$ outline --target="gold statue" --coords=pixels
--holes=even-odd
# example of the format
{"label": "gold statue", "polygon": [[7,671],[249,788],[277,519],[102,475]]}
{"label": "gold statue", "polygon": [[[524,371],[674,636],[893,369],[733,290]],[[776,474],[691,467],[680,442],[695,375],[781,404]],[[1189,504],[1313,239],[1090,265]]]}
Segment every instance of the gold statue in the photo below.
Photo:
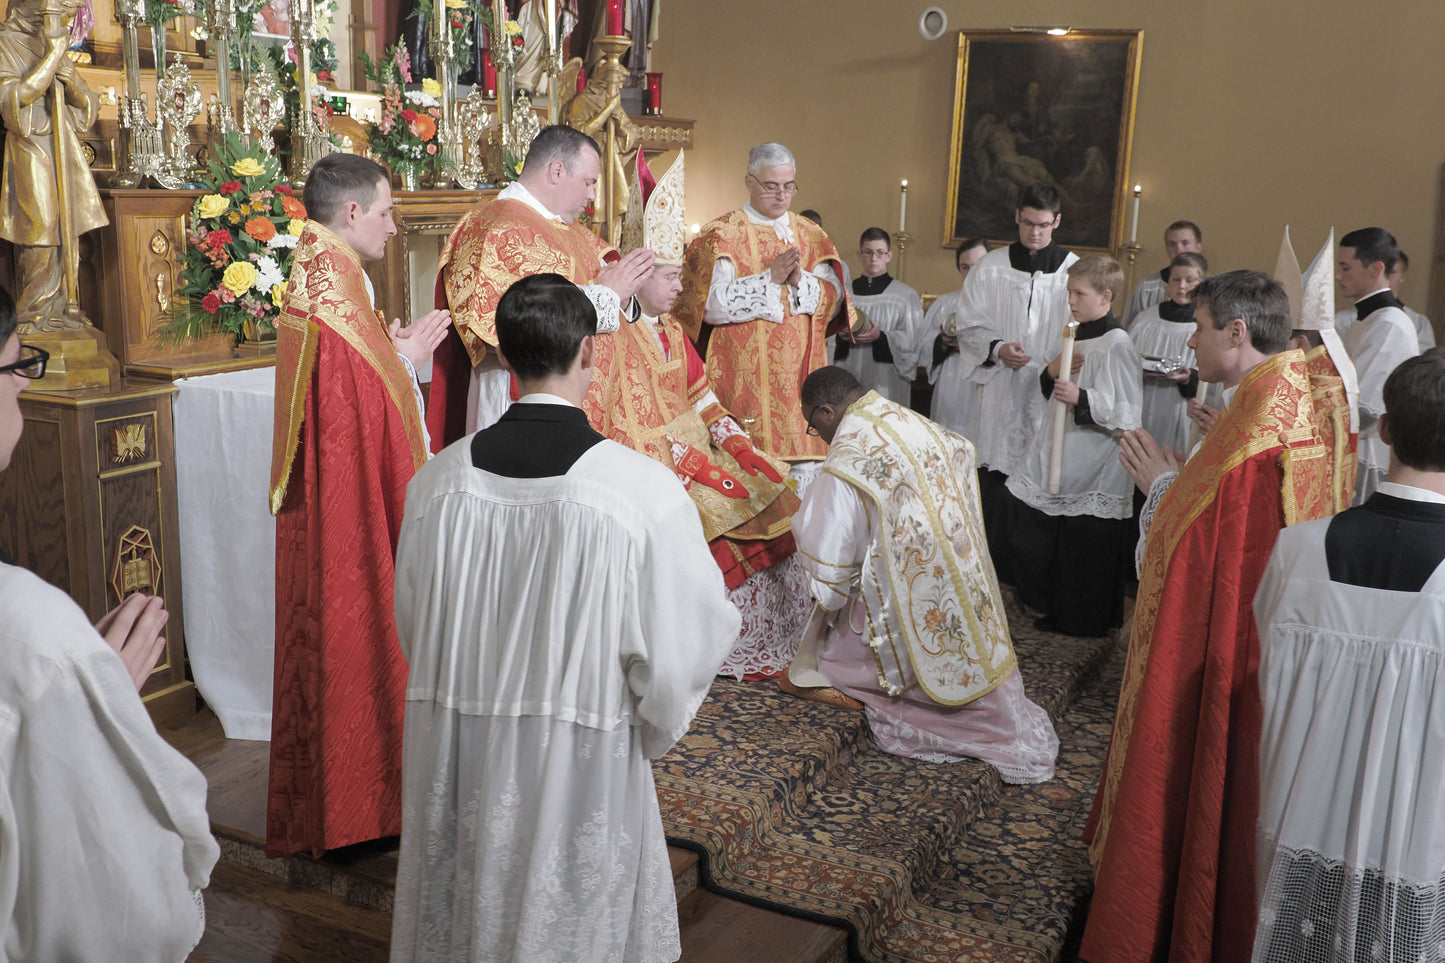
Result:
{"label": "gold statue", "polygon": [[78,236],[108,223],[91,173],[81,150],[78,132],[89,129],[97,116],[98,102],[67,55],[68,27],[82,0],[15,0],[0,28],[0,117],[6,130],[0,198],[0,236],[15,245],[20,288],[15,299],[22,331],[52,332],[90,328],[77,302]]}
{"label": "gold statue", "polygon": [[[602,145],[603,175],[599,188],[594,221],[605,227],[599,234],[614,245],[620,242],[622,224],[629,202],[628,171],[635,167],[637,151],[641,143],[641,132],[628,116],[621,104],[621,89],[629,71],[613,57],[604,57],[594,68],[584,87],[566,102],[561,117],[562,122],[591,136]],[[560,90],[574,89],[581,66],[580,59],[574,58],[564,68],[558,84]]]}

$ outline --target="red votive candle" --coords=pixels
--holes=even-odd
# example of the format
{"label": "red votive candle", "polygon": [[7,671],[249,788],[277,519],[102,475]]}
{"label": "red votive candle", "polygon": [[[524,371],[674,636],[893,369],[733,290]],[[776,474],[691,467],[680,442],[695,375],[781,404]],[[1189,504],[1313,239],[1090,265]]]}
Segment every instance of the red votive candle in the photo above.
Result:
{"label": "red votive candle", "polygon": [[662,99],[662,72],[647,72],[646,77],[647,105],[645,113],[656,116],[662,113],[661,105]]}
{"label": "red votive candle", "polygon": [[481,52],[483,80],[484,97],[495,98],[497,94],[497,79],[495,67],[490,49],[483,48]]}
{"label": "red votive candle", "polygon": [[611,36],[624,36],[624,14],[622,0],[607,0],[607,17],[606,22],[607,34]]}

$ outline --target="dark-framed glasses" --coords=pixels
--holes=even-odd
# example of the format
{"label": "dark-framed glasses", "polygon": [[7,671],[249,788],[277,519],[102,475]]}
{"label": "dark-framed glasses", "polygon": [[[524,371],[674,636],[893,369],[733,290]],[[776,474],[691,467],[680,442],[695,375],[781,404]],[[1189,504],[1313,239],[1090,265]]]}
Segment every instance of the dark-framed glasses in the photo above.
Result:
{"label": "dark-framed glasses", "polygon": [[38,380],[44,376],[49,358],[49,352],[41,348],[29,345],[21,344],[19,357],[17,361],[4,365],[0,365],[0,373],[12,373],[20,377],[32,380]]}
{"label": "dark-framed glasses", "polygon": [[820,437],[819,431],[812,423],[812,418],[823,405],[817,405],[805,415],[806,435],[814,437]]}

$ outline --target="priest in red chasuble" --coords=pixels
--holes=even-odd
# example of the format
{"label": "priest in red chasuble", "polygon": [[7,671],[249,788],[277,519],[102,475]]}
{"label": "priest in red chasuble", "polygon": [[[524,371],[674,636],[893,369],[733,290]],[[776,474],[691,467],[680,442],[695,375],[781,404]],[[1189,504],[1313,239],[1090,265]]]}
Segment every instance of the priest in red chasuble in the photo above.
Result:
{"label": "priest in red chasuble", "polygon": [[843,265],[835,246],[819,226],[788,211],[797,189],[795,158],[782,144],[764,143],[751,150],[745,182],[750,202],[706,225],[688,247],[684,272],[684,289],[675,314],[706,360],[708,376],[722,404],[740,419],[758,446],[791,462],[821,461],[827,446],[809,433],[799,403],[800,386],[808,373],[826,364],[826,337],[850,327],[855,316],[844,284]]}
{"label": "priest in red chasuble", "polygon": [[382,258],[387,239],[396,232],[386,171],[374,162],[349,154],[331,154],[316,163],[306,182],[304,202],[311,219],[300,239],[277,325],[276,399],[270,505],[276,519],[276,640],[266,851],[269,857],[324,850],[400,833],[402,725],[407,668],[398,645],[393,614],[393,559],[408,481],[428,457],[415,369],[430,357],[450,321],[445,311],[431,313],[406,328],[388,324],[375,308],[361,261]]}
{"label": "priest in red chasuble", "polygon": [[682,286],[681,276],[686,235],[684,215],[684,158],[680,152],[655,163],[662,172],[655,180],[645,158],[638,156],[623,239],[624,249],[649,248],[657,255],[654,268],[637,289],[641,320],[614,336],[616,348],[607,371],[599,368],[592,384],[600,386],[613,428],[611,436],[675,470],[697,507],[714,557],[723,572],[730,598],[743,614],[741,634],[720,673],[757,678],[777,676],[790,661],[811,608],[805,577],[796,563],[790,519],[801,503],[786,481],[790,465],[755,445],[715,395],[702,362],[671,311]]}
{"label": "priest in red chasuble", "polygon": [[[1086,833],[1097,883],[1079,956],[1094,963],[1121,961],[1231,961],[1250,958],[1255,910],[1255,838],[1261,710],[1258,680],[1259,643],[1251,603],[1276,537],[1283,526],[1330,515],[1338,499],[1337,452],[1326,446],[1304,352],[1286,348],[1291,334],[1290,304],[1281,286],[1259,272],[1235,271],[1205,280],[1194,292],[1196,331],[1191,341],[1202,380],[1238,387],[1232,402],[1182,468],[1141,431],[1127,433],[1121,455],[1141,488],[1152,489],[1143,516],[1149,520],[1129,655],[1108,757]],[[1350,436],[1329,432],[1332,446],[1348,445]]]}
{"label": "priest in red chasuble", "polygon": [[[520,178],[502,190],[495,199],[465,214],[449,237],[440,256],[435,303],[450,309],[456,333],[439,348],[433,371],[428,420],[434,451],[468,433],[491,425],[512,402],[511,377],[500,366],[496,350],[495,308],[502,295],[517,279],[539,273],[557,273],[580,286],[596,310],[598,334],[612,334],[638,315],[633,293],[652,267],[653,253],[642,248],[622,257],[578,220],[595,197],[601,162],[599,147],[591,137],[564,125],[545,127],[531,142]],[[608,433],[598,399],[600,390],[594,383],[584,407],[595,429]],[[606,368],[612,338],[598,338],[599,370]]]}

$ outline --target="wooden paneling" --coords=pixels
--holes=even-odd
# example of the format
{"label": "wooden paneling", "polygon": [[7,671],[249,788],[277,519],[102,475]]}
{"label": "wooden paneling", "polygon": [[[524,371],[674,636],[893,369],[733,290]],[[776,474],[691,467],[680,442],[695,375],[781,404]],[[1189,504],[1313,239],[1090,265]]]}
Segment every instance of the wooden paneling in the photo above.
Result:
{"label": "wooden paneling", "polygon": [[157,723],[180,725],[194,713],[196,696],[184,673],[184,630],[180,577],[171,402],[176,387],[166,383],[125,379],[109,388],[57,393],[24,392],[20,402],[27,425],[9,470],[0,474],[0,533],[17,562],[68,593],[95,622],[132,590],[163,595],[170,617],[166,629],[167,649],[141,693]]}

